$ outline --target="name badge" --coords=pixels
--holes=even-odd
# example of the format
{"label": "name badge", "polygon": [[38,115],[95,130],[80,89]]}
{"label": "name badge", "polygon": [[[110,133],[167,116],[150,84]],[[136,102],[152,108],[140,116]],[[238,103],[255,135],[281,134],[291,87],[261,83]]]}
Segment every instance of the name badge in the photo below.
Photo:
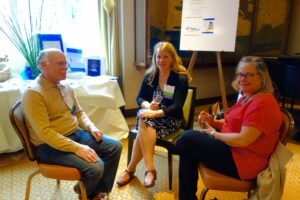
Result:
{"label": "name badge", "polygon": [[74,114],[75,116],[76,111],[76,107],[73,100],[70,96],[66,96],[64,100],[65,100],[65,104],[67,105],[70,110],[73,116]]}
{"label": "name badge", "polygon": [[69,96],[65,90],[65,86],[62,84],[60,84],[57,86],[63,98],[64,102],[70,110],[73,116],[74,114],[75,116],[76,111],[76,107],[73,100],[71,96]]}
{"label": "name badge", "polygon": [[164,85],[163,92],[163,96],[168,99],[172,100],[173,98],[174,92],[175,90],[175,86],[167,85],[168,84]]}

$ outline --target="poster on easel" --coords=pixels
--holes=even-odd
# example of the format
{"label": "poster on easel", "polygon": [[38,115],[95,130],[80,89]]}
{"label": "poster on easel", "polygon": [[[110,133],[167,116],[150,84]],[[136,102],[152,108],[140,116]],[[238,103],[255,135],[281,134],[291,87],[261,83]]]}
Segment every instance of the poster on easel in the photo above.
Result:
{"label": "poster on easel", "polygon": [[181,29],[180,44],[180,50],[199,51],[212,51],[219,52],[224,51],[231,52],[235,51],[235,46],[238,16],[239,0],[228,0],[224,1],[220,0],[183,0],[182,19]]}

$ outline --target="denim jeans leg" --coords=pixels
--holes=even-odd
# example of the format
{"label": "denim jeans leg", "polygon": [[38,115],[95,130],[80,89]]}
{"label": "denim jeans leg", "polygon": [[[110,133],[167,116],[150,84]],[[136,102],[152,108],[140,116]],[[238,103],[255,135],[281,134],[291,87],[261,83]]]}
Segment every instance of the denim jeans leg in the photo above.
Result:
{"label": "denim jeans leg", "polygon": [[107,136],[103,136],[103,138],[100,145],[98,145],[95,149],[95,150],[100,158],[104,161],[104,174],[97,187],[98,188],[98,192],[111,192],[114,182],[119,163],[122,149],[122,145],[121,142],[111,137]]}
{"label": "denim jeans leg", "polygon": [[95,192],[111,192],[114,182],[121,154],[122,149],[122,145],[121,142],[111,137],[107,136],[104,135],[101,141],[97,142],[96,143],[94,139],[91,140],[87,138],[91,136],[90,135],[86,136],[84,132],[80,135],[81,141],[80,143],[85,144],[89,146],[96,151],[97,154],[102,161],[103,159],[104,165],[104,170],[103,175],[95,190]]}
{"label": "denim jeans leg", "polygon": [[[43,144],[36,148],[37,153],[42,162],[59,165],[77,168],[80,172],[82,177],[82,181],[84,182],[86,189],[88,197],[91,198],[95,195],[95,192],[100,181],[103,175],[104,169],[104,162],[99,158],[98,162],[94,163],[90,163],[84,160],[73,153],[67,152],[63,152],[53,148],[47,144]],[[78,131],[70,135],[69,138],[75,141],[80,140]]]}

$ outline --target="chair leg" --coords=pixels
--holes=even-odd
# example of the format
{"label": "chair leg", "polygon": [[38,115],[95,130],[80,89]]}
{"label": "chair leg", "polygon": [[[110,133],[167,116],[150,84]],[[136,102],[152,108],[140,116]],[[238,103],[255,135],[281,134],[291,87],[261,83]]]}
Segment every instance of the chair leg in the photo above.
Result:
{"label": "chair leg", "polygon": [[32,178],[36,175],[40,173],[40,170],[38,170],[36,171],[29,176],[27,182],[26,191],[25,200],[29,200],[30,192]]}
{"label": "chair leg", "polygon": [[201,200],[205,200],[205,197],[209,189],[204,186],[204,187],[201,192],[199,200],[200,199]]}
{"label": "chair leg", "polygon": [[251,190],[247,192],[247,198],[250,199],[251,195]]}
{"label": "chair leg", "polygon": [[60,183],[60,180],[58,178],[57,180],[57,184],[59,187]]}
{"label": "chair leg", "polygon": [[170,153],[169,149],[168,152],[168,166],[169,180],[169,190],[172,190],[172,167],[173,169],[172,164],[172,153]]}
{"label": "chair leg", "polygon": [[79,183],[81,194],[81,200],[87,200],[87,196],[85,187],[83,182],[80,180]]}
{"label": "chair leg", "polygon": [[134,136],[132,135],[131,131],[129,131],[128,140],[128,153],[127,160],[127,164],[128,166],[131,160],[133,145]]}

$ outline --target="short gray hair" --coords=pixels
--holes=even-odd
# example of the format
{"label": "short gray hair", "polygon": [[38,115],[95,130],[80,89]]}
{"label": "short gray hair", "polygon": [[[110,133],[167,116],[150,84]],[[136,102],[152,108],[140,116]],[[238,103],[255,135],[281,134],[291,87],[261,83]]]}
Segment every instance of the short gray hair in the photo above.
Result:
{"label": "short gray hair", "polygon": [[41,62],[46,61],[44,62],[48,62],[47,53],[47,52],[43,50],[41,51],[40,52],[36,60],[37,64],[39,68],[40,69],[41,69],[40,64],[41,66]]}
{"label": "short gray hair", "polygon": [[[262,58],[254,56],[244,56],[239,62],[236,68],[236,72],[237,74],[239,69],[243,64],[248,63],[252,63],[256,69],[262,80],[262,83],[260,91],[264,93],[274,93],[274,90],[271,78],[270,77],[269,72],[267,66],[263,60],[262,59]],[[237,91],[239,91],[239,87],[237,79],[237,77],[236,75],[232,83],[232,87]]]}

